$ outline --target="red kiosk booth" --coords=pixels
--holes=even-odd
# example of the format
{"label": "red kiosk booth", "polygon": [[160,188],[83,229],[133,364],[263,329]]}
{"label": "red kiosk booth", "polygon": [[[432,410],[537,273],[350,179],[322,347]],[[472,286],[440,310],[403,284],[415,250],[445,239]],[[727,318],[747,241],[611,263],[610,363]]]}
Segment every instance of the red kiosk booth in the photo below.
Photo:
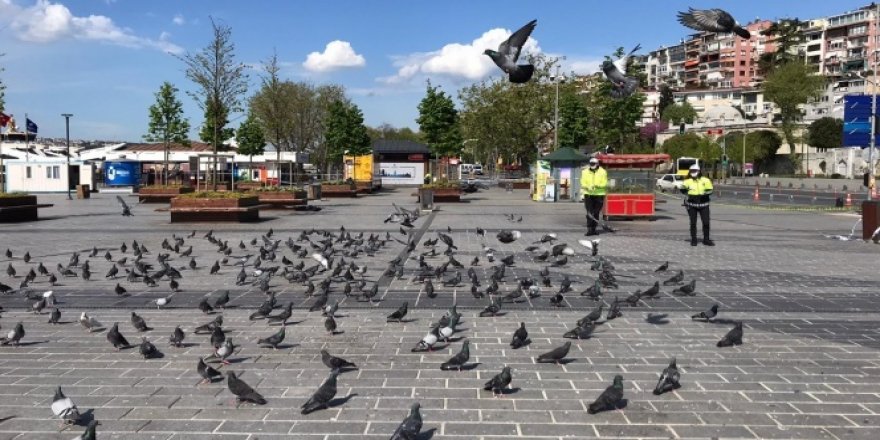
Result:
{"label": "red kiosk booth", "polygon": [[658,165],[669,162],[671,158],[668,154],[599,154],[595,156],[600,160],[600,164],[608,170],[609,178],[614,180],[614,185],[607,194],[603,213],[606,218],[642,218],[654,216],[656,202],[654,192],[655,178],[655,170]]}

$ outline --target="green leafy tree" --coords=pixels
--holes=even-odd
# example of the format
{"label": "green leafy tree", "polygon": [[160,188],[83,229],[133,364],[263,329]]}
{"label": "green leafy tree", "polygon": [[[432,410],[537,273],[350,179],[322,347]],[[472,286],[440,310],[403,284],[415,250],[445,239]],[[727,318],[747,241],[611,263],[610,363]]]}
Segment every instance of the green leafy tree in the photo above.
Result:
{"label": "green leafy tree", "polygon": [[204,140],[209,138],[213,147],[214,159],[213,175],[214,189],[217,190],[217,154],[221,141],[232,137],[223,135],[229,132],[224,131],[230,113],[240,111],[240,99],[247,89],[247,78],[245,65],[235,59],[235,46],[232,40],[232,32],[230,27],[216,22],[211,18],[212,32],[212,40],[208,45],[198,52],[186,54],[178,58],[185,64],[185,76],[196,84],[198,89],[189,93],[205,113],[205,121],[200,137]]}
{"label": "green leafy tree", "polygon": [[383,123],[377,127],[367,127],[367,131],[372,141],[381,139],[396,140],[407,140],[417,142],[421,142],[421,137],[420,133],[414,131],[408,127],[397,128],[387,123]]}
{"label": "green leafy tree", "polygon": [[418,106],[419,114],[417,121],[427,143],[436,157],[456,157],[460,155],[463,147],[463,141],[459,125],[459,117],[452,98],[439,88],[428,83],[425,96]]}
{"label": "green leafy tree", "polygon": [[584,99],[579,95],[575,93],[565,93],[560,95],[559,112],[559,132],[558,136],[559,146],[564,147],[578,148],[587,143],[589,136],[589,131],[590,119],[589,110]]}
{"label": "green leafy tree", "polygon": [[796,62],[788,62],[778,67],[768,76],[763,85],[765,99],[772,102],[780,109],[781,127],[786,141],[790,147],[790,151],[794,152],[796,140],[794,134],[794,129],[802,117],[801,106],[818,97],[825,82],[823,77],[813,74],[804,63]]}
{"label": "green leafy tree", "polygon": [[673,136],[665,141],[662,146],[663,150],[673,158],[686,157],[695,157],[706,163],[714,163],[719,161],[721,157],[721,148],[719,144],[710,139],[695,133],[686,133]]}
{"label": "green leafy tree", "polygon": [[262,155],[265,151],[265,146],[266,140],[260,123],[252,112],[249,112],[247,117],[240,125],[236,133],[236,139],[238,146],[237,150],[239,154],[246,155],[249,157],[249,173],[252,168],[252,159],[254,155]]}
{"label": "green leafy tree", "polygon": [[615,151],[619,153],[630,153],[640,144],[640,131],[637,126],[643,115],[643,103],[646,98],[644,94],[639,92],[622,99],[615,99],[611,97],[611,85],[609,81],[602,80],[591,95],[591,103],[594,108],[591,113],[596,115],[594,122],[597,126],[596,140],[598,145],[610,145],[615,146]]}
{"label": "green leafy tree", "polygon": [[190,129],[189,121],[183,116],[183,104],[176,96],[178,89],[168,82],[164,82],[155,94],[156,102],[149,109],[149,116],[148,133],[142,137],[149,142],[162,142],[164,149],[164,162],[163,183],[167,185],[168,181],[170,143],[176,143],[189,146],[188,134]]}
{"label": "green leafy tree", "polygon": [[368,154],[372,151],[370,138],[366,127],[363,123],[363,116],[361,111],[356,105],[342,101],[335,101],[329,105],[326,123],[325,141],[327,150],[328,159],[335,162],[340,162],[344,155],[359,156]]}
{"label": "green leafy tree", "polygon": [[673,104],[667,107],[661,115],[661,119],[675,125],[682,123],[692,124],[698,115],[696,111],[687,101],[680,104]]}
{"label": "green leafy tree", "polygon": [[293,92],[292,88],[293,84],[280,78],[281,67],[277,58],[277,54],[273,53],[262,65],[261,85],[260,89],[250,100],[249,104],[250,110],[262,126],[262,130],[268,142],[274,145],[276,152],[276,160],[280,163],[282,151],[292,151],[292,141],[290,134],[294,129],[294,113],[291,109]]}
{"label": "green leafy tree", "polygon": [[663,115],[665,109],[674,104],[674,96],[672,88],[665,84],[662,84],[659,89],[660,95],[657,107],[657,116]]}
{"label": "green leafy tree", "polygon": [[809,126],[807,139],[809,144],[821,151],[827,151],[827,149],[842,147],[843,139],[843,120],[830,117],[824,117],[815,121]]}
{"label": "green leafy tree", "polygon": [[798,48],[803,41],[803,34],[802,32],[803,22],[796,18],[785,18],[772,23],[769,27],[761,31],[761,35],[772,37],[776,47],[776,51],[763,54],[759,60],[759,67],[763,72],[770,73],[779,67],[791,61],[803,58],[798,52]]}
{"label": "green leafy tree", "polygon": [[[776,131],[770,130],[760,130],[749,132],[746,137],[745,150],[745,163],[755,163],[759,170],[766,164],[773,160],[782,143],[782,139]],[[743,132],[733,132],[725,135],[724,137],[728,154],[732,161],[739,162],[743,160]]]}

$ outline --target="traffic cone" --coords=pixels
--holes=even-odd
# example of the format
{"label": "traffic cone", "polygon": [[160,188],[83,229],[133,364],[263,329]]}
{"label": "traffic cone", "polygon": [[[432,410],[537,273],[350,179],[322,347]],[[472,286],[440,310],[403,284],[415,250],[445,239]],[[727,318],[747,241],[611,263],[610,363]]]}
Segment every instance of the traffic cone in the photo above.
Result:
{"label": "traffic cone", "polygon": [[852,207],[852,200],[851,193],[847,193],[845,201],[845,205],[847,208]]}
{"label": "traffic cone", "polygon": [[760,201],[760,197],[759,190],[756,186],[753,196],[753,200],[756,202]]}

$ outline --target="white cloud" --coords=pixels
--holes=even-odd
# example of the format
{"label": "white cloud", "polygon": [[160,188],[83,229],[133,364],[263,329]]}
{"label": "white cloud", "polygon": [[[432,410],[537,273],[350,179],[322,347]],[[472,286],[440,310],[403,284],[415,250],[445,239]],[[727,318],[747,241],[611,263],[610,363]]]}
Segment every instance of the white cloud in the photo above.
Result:
{"label": "white cloud", "polygon": [[[496,28],[485,32],[479,37],[467,44],[457,43],[450,43],[435,51],[393,57],[393,65],[398,68],[398,72],[393,76],[380,78],[380,81],[393,84],[409,80],[420,74],[425,75],[438,75],[471,80],[479,80],[494,72],[497,68],[488,56],[482,53],[487,49],[497,50],[498,46],[513,33],[508,29]],[[530,37],[524,46],[522,56],[527,53],[539,53],[541,50],[536,40]]]}
{"label": "white cloud", "polygon": [[157,40],[135,35],[131,29],[119,27],[108,17],[102,15],[74,16],[65,5],[47,0],[38,0],[32,7],[22,8],[7,0],[1,0],[0,7],[0,21],[8,21],[15,37],[22,41],[37,43],[49,43],[66,39],[73,39],[99,42],[133,48],[151,48],[177,54],[184,50],[168,40],[168,34],[163,33]]}
{"label": "white cloud", "polygon": [[173,17],[172,22],[174,24],[180,26],[184,25],[186,22],[186,20],[182,14],[178,13]]}
{"label": "white cloud", "polygon": [[303,65],[304,68],[313,72],[322,72],[331,71],[343,68],[361,67],[365,65],[365,58],[361,55],[356,53],[349,42],[338,40],[334,40],[327,44],[323,53],[317,52],[309,53]]}

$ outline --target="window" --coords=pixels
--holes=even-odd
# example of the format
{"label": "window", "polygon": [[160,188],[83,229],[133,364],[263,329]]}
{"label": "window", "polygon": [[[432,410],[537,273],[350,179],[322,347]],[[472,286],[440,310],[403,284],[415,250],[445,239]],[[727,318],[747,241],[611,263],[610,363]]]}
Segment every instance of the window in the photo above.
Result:
{"label": "window", "polygon": [[862,25],[854,26],[848,29],[848,35],[852,36],[857,35],[866,34],[868,25],[864,24]]}
{"label": "window", "polygon": [[49,179],[60,179],[60,166],[47,166],[46,171],[47,171],[46,176]]}
{"label": "window", "polygon": [[47,179],[51,179],[52,177],[52,168],[51,166],[47,166],[46,169],[46,177]]}
{"label": "window", "polygon": [[27,179],[31,179],[32,177],[32,170],[30,166],[26,166],[26,177]]}

